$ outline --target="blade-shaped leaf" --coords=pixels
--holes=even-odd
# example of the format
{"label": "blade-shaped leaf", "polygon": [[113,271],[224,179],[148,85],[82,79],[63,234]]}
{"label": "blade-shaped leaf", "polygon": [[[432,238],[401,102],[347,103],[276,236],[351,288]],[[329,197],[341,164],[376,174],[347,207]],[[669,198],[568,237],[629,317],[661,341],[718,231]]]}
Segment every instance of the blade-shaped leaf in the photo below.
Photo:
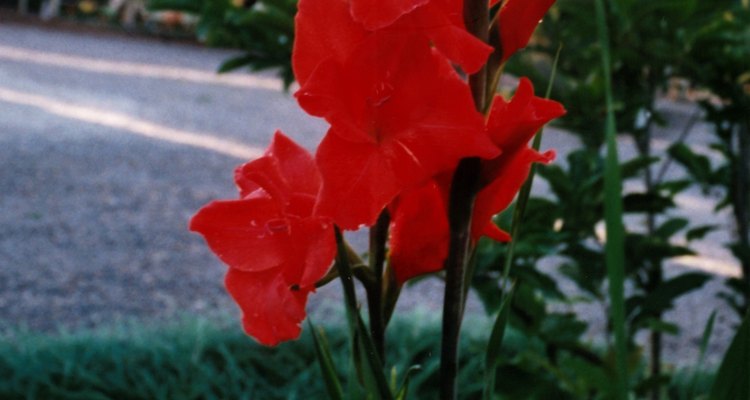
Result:
{"label": "blade-shaped leaf", "polygon": [[750,398],[750,313],[744,319],[729,347],[723,359],[711,391],[710,400],[727,400],[746,399]]}
{"label": "blade-shaped leaf", "polygon": [[408,393],[409,383],[411,376],[415,373],[421,370],[421,365],[413,365],[406,371],[402,383],[396,393],[395,400],[405,400]]}
{"label": "blade-shaped leaf", "polygon": [[623,212],[622,195],[622,181],[619,167],[616,136],[616,123],[614,113],[613,93],[611,75],[610,41],[605,8],[603,0],[595,0],[598,40],[601,46],[601,58],[605,81],[605,99],[607,108],[606,121],[606,143],[607,151],[605,161],[605,177],[604,181],[605,197],[605,222],[607,239],[605,251],[606,263],[609,282],[610,307],[611,320],[615,335],[615,354],[617,375],[615,381],[615,394],[617,399],[624,400],[628,395],[627,345],[626,336],[624,294],[624,273],[625,269]]}
{"label": "blade-shaped leaf", "polygon": [[491,399],[495,389],[495,373],[497,364],[500,359],[502,344],[510,313],[510,306],[513,296],[513,287],[504,298],[497,316],[493,325],[493,328],[487,346],[485,364],[485,376],[484,399]]}
{"label": "blade-shaped leaf", "polygon": [[648,312],[661,312],[671,308],[675,299],[689,292],[697,289],[701,287],[707,282],[710,277],[705,274],[696,272],[683,274],[664,282],[645,298],[641,308]]}
{"label": "blade-shaped leaf", "polygon": [[330,399],[335,400],[343,400],[343,393],[341,385],[335,370],[327,340],[321,328],[320,336],[317,331],[317,330],[308,318],[308,325],[309,325],[315,348],[317,358],[321,369],[328,394]]}
{"label": "blade-shaped leaf", "polygon": [[369,394],[378,399],[388,400],[394,398],[388,386],[387,379],[373,342],[358,310],[348,247],[344,242],[341,232],[337,226],[335,232],[338,251],[335,266],[339,271],[344,293],[348,324],[352,341],[352,348],[355,367],[362,372],[362,377]]}

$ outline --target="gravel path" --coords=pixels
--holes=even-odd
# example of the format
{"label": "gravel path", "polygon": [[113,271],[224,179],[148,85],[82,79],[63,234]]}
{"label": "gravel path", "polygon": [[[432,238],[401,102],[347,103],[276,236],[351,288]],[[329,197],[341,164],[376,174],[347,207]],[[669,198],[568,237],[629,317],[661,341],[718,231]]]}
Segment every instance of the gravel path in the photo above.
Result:
{"label": "gravel path", "polygon": [[[326,128],[322,122],[302,114],[291,97],[277,89],[281,86],[272,76],[235,74],[218,78],[212,72],[231,52],[188,45],[113,36],[94,36],[5,23],[0,24],[0,252],[0,330],[22,327],[39,330],[96,326],[130,318],[156,322],[183,314],[219,314],[237,312],[222,287],[224,268],[210,253],[199,236],[187,232],[187,221],[198,208],[212,199],[235,197],[230,175],[235,165],[263,150],[275,129],[281,129],[312,150]],[[721,288],[717,280],[702,292],[687,297],[670,316],[687,328],[684,334],[667,342],[668,360],[690,360],[708,314],[715,308],[721,310],[711,356],[715,360],[725,348],[734,319],[712,295]],[[689,266],[726,274],[737,273],[737,267],[721,245],[728,234],[720,231],[698,245],[705,258],[686,260],[669,268],[673,273]],[[420,284],[404,297],[401,308],[425,307],[437,310],[440,304],[440,284],[433,280]],[[679,199],[684,212],[700,223],[724,223],[727,216],[710,214],[711,205],[696,192]],[[546,135],[545,146],[557,148],[562,157],[577,144],[571,136],[558,132]],[[590,335],[602,332],[601,311],[593,306],[578,309],[596,323]],[[338,296],[338,287],[325,288],[311,301],[312,308]],[[684,118],[691,106],[670,104],[676,117]],[[704,126],[693,140],[705,144],[708,139]],[[661,132],[665,145],[676,132]],[[632,154],[632,147],[623,142],[623,154]],[[469,310],[480,310],[475,301]],[[352,240],[363,243],[361,234]],[[535,189],[544,193],[543,184]]]}

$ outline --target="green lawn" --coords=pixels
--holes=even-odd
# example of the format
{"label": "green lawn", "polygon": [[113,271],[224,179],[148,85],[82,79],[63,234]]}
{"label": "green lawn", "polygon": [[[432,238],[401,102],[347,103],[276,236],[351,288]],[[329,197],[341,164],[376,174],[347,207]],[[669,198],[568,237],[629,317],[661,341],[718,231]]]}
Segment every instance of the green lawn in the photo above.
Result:
{"label": "green lawn", "polygon": [[[111,329],[49,335],[18,332],[3,338],[0,344],[0,399],[325,399],[325,392],[307,325],[301,339],[272,348],[261,347],[241,332],[238,321],[231,320],[221,323],[211,323],[193,318],[159,327],[132,324]],[[439,357],[439,321],[433,314],[413,313],[396,321],[389,327],[388,366],[395,366],[395,382],[400,383],[404,371],[411,365],[420,364],[422,369],[411,377],[409,399],[437,399],[437,376]],[[465,398],[478,398],[481,392],[483,351],[488,327],[487,321],[469,318],[462,343],[461,391]],[[524,371],[518,368],[502,368],[504,376],[498,375],[498,388],[512,398],[540,397],[529,382],[551,383],[544,372]],[[346,331],[342,325],[328,323],[325,329],[342,382],[350,381]],[[505,340],[509,363],[528,344],[520,334],[511,330]],[[706,389],[702,378],[698,392]]]}

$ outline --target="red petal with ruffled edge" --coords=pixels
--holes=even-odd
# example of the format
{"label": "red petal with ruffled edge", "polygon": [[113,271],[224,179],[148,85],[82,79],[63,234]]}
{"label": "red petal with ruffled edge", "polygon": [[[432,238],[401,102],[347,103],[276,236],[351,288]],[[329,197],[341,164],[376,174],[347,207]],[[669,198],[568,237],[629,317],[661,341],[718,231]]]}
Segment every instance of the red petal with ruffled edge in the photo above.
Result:
{"label": "red petal with ruffled edge", "polygon": [[508,59],[520,49],[525,47],[539,23],[550,7],[554,4],[555,0],[506,0],[501,9],[498,21],[499,26],[503,57],[503,62]]}
{"label": "red petal with ruffled edge", "polygon": [[463,0],[432,0],[412,13],[397,21],[390,29],[397,34],[410,30],[421,33],[428,37],[439,51],[469,74],[477,72],[486,62],[488,57],[492,52],[493,48],[475,37],[466,30],[463,18]]}
{"label": "red petal with ruffled edge", "polygon": [[472,238],[476,240],[483,235],[498,241],[507,241],[511,238],[507,233],[499,229],[492,221],[492,217],[508,207],[527,178],[533,161],[546,163],[554,159],[554,152],[548,152],[540,154],[532,149],[525,147],[508,156],[501,156],[502,160],[499,170],[501,171],[491,183],[485,187],[478,193],[475,203],[472,224]]}
{"label": "red petal with ruffled edge", "polygon": [[528,144],[535,134],[548,122],[565,114],[565,109],[560,103],[534,96],[533,86],[527,78],[521,78],[518,88],[509,103],[501,96],[495,96],[487,124],[488,134],[492,140],[503,152],[503,156],[483,163],[483,180],[487,182],[492,180],[496,174],[504,173],[500,164],[504,163],[503,157],[511,155]]}
{"label": "red petal with ruffled edge", "polygon": [[305,307],[309,291],[289,286],[282,276],[275,271],[257,272],[245,272],[234,269],[230,269],[226,275],[225,284],[228,291],[242,310],[243,315],[242,319],[245,332],[256,339],[262,344],[272,346],[284,341],[292,340],[298,338],[301,331],[300,324],[305,317]]}
{"label": "red petal with ruffled edge", "polygon": [[502,154],[494,159],[483,161],[482,178],[486,185],[479,193],[475,205],[472,234],[476,240],[481,234],[499,241],[506,241],[510,239],[509,235],[495,226],[491,220],[493,215],[504,210],[509,205],[528,176],[532,162],[549,162],[555,157],[553,152],[541,154],[528,147],[529,141],[546,123],[565,114],[565,110],[561,104],[534,96],[532,83],[527,79],[522,78],[515,94],[509,102],[499,96],[495,96],[487,124],[488,134],[496,145],[502,150]]}
{"label": "red petal with ruffled edge", "polygon": [[396,275],[397,281],[401,284],[416,276],[441,270],[448,253],[449,229],[445,205],[438,187],[434,182],[430,182],[422,187],[408,191],[400,195],[392,209],[392,215],[390,247],[390,261]]}
{"label": "red petal with ruffled edge", "polygon": [[323,277],[330,267],[335,256],[336,248],[332,223],[328,217],[311,216],[320,181],[314,159],[309,153],[278,131],[271,145],[263,157],[242,166],[236,171],[236,181],[244,195],[243,200],[215,201],[201,209],[191,220],[190,229],[203,235],[211,249],[230,267],[226,280],[227,288],[243,310],[243,322],[246,332],[264,344],[274,345],[281,341],[293,339],[299,335],[299,324],[305,316],[304,307],[308,294],[314,290],[316,282]]}
{"label": "red petal with ruffled edge", "polygon": [[[396,40],[405,35],[417,34],[424,38],[426,44],[433,42],[436,48],[468,73],[476,72],[485,62],[492,48],[467,32],[464,26],[462,14],[462,0],[432,0],[404,15],[393,23],[375,31],[370,31],[353,19],[349,12],[349,0],[299,0],[299,9],[295,21],[296,35],[292,60],[295,75],[300,85],[305,85],[314,70],[327,59],[342,64],[361,42],[372,35],[394,35]],[[359,6],[364,7],[360,2]]]}
{"label": "red petal with ruffled edge", "polygon": [[371,31],[381,29],[393,24],[396,20],[432,0],[350,0],[351,12],[354,19],[362,24],[366,29]]}
{"label": "red petal with ruffled edge", "polygon": [[[452,169],[461,158],[475,156],[491,158],[499,153],[484,132],[482,116],[475,110],[469,89],[441,55],[431,51],[419,36],[405,36],[396,41],[374,37],[358,49],[346,65],[327,63],[321,66],[297,95],[301,105],[309,111],[325,118],[333,125],[317,150],[316,159],[324,181],[316,213],[330,216],[345,230],[373,224],[380,211],[401,191],[420,184],[440,171]],[[378,52],[379,47],[389,49]]]}
{"label": "red petal with ruffled edge", "polygon": [[295,143],[281,132],[277,131],[274,136],[271,144],[262,157],[242,165],[235,170],[235,181],[240,191],[240,196],[244,198],[254,191],[261,187],[274,198],[287,203],[291,194],[303,194],[315,197],[320,186],[320,177],[313,156],[306,150]]}

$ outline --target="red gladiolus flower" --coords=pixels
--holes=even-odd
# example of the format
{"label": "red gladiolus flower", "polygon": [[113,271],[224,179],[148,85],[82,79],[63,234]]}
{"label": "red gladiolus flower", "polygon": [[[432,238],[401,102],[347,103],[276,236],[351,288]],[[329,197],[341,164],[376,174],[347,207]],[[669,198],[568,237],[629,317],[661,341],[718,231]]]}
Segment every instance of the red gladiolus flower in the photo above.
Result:
{"label": "red gladiolus flower", "polygon": [[342,229],[355,229],[362,225],[371,225],[385,206],[402,191],[420,184],[439,172],[454,168],[460,158],[474,156],[490,158],[499,153],[483,130],[483,117],[475,110],[469,89],[443,57],[433,51],[421,36],[404,36],[393,40],[372,36],[362,43],[343,65],[331,59],[321,64],[297,94],[300,105],[311,114],[323,117],[331,123],[331,128],[319,147],[316,157],[323,179],[323,184],[316,213],[330,216]]}
{"label": "red gladiolus flower", "polygon": [[395,273],[397,281],[401,284],[416,276],[441,270],[448,253],[449,235],[449,228],[446,212],[447,208],[440,189],[433,180],[421,187],[403,192],[390,208],[392,216],[390,247],[390,261]]}
{"label": "red gladiolus flower", "polygon": [[528,143],[537,131],[550,121],[565,114],[565,110],[559,103],[534,96],[532,84],[528,79],[522,78],[515,94],[509,103],[500,96],[496,96],[491,109],[487,125],[488,132],[493,141],[502,151],[499,157],[483,162],[482,178],[486,185],[477,196],[473,218],[472,233],[475,238],[485,235],[499,241],[506,241],[511,238],[491,221],[492,216],[505,209],[509,205],[527,177],[533,162],[550,162],[554,157],[553,151],[541,154],[528,147]]}
{"label": "red gladiolus flower", "polygon": [[263,344],[272,345],[298,337],[307,297],[315,288],[315,284],[328,270],[335,255],[333,227],[328,218],[312,215],[315,198],[321,181],[312,156],[278,131],[271,145],[263,157],[239,167],[234,176],[242,198],[238,200],[215,201],[202,208],[191,220],[190,229],[203,235],[212,251],[230,267],[226,279],[226,287],[243,311],[243,325],[246,332]]}
{"label": "red gladiolus flower", "polygon": [[[543,17],[556,0],[506,0],[502,6],[498,20],[501,40],[502,58],[503,62],[507,60],[520,49],[524,48],[527,44],[537,26]],[[492,0],[490,6],[494,5],[500,0]]]}
{"label": "red gladiolus flower", "polygon": [[[332,59],[340,63],[344,62],[363,41],[373,35],[381,37],[396,36],[390,40],[399,40],[402,36],[418,35],[433,43],[437,49],[450,59],[458,64],[468,73],[476,72],[485,62],[492,48],[469,34],[464,27],[461,0],[424,0],[394,1],[387,2],[368,0],[300,0],[295,21],[296,36],[292,60],[295,75],[300,85],[304,85],[317,67],[326,60]],[[389,18],[384,18],[383,14],[388,14]]]}

